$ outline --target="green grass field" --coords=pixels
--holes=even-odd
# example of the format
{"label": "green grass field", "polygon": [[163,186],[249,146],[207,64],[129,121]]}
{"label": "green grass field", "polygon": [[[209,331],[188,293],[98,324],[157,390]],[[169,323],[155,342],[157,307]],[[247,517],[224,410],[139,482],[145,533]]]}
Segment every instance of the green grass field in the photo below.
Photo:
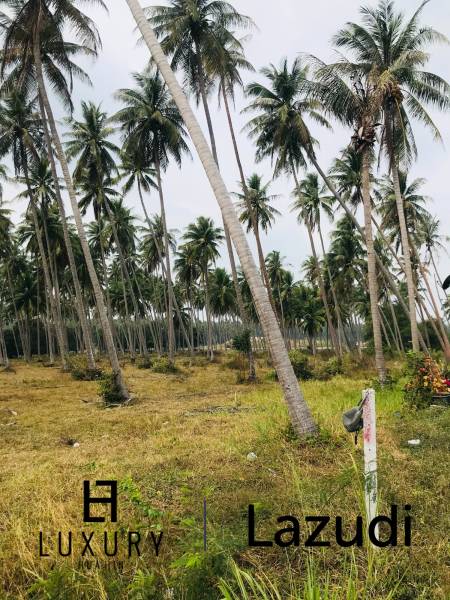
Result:
{"label": "green grass field", "polygon": [[[301,386],[321,428],[319,437],[301,442],[291,432],[279,386],[267,378],[266,359],[259,358],[258,385],[239,384],[226,356],[211,365],[199,356],[191,368],[188,360],[179,359],[179,373],[167,376],[127,365],[125,375],[135,398],[130,406],[106,410],[99,399],[97,383],[75,381],[57,368],[13,363],[15,372],[0,373],[0,558],[3,599],[119,599],[184,598],[194,600],[224,598],[217,585],[222,577],[232,589],[237,589],[231,558],[245,571],[273,582],[272,592],[236,592],[235,598],[355,598],[444,599],[449,597],[448,562],[449,410],[434,408],[412,414],[402,404],[402,380],[392,389],[377,392],[380,512],[388,515],[390,504],[412,504],[413,538],[412,548],[344,549],[334,545],[311,552],[304,548],[249,548],[247,544],[247,507],[251,502],[256,508],[259,535],[273,535],[277,515],[342,515],[350,537],[356,516],[362,512],[362,442],[357,445],[341,426],[341,413],[355,404],[373,374],[370,370],[355,371],[352,377],[337,376],[329,381],[307,381]],[[57,538],[57,532],[104,531],[105,524],[83,524],[82,485],[83,480],[119,480],[119,523],[106,525],[108,531],[164,531],[158,559],[149,543],[139,559],[127,559],[124,545],[116,558],[100,558],[100,566],[80,561],[81,542],[74,537],[74,556],[68,558],[39,558],[39,531]],[[208,553],[202,551],[202,497],[208,499]],[[420,437],[423,445],[413,450],[405,442]],[[101,552],[102,538],[91,544],[95,552]],[[247,461],[249,451],[257,454],[255,462]]]}

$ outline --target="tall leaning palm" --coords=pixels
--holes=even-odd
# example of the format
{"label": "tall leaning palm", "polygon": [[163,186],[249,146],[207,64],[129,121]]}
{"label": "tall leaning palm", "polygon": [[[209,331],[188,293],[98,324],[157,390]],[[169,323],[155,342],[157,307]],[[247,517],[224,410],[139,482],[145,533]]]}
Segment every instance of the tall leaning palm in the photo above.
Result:
{"label": "tall leaning palm", "polygon": [[[45,78],[45,67],[48,60],[48,39],[59,49],[58,64],[63,65],[70,75],[69,84],[58,76],[59,83],[63,83],[62,96],[67,108],[71,108],[71,84],[74,71],[83,73],[71,61],[72,44],[64,45],[64,32],[67,27],[75,32],[75,37],[82,41],[85,54],[95,55],[100,44],[99,36],[93,23],[74,3],[63,0],[29,0],[27,1],[14,3],[11,18],[6,30],[3,48],[3,66],[8,58],[13,61],[12,68],[16,73],[16,79],[24,85],[24,75],[32,73],[31,82],[37,88],[41,114],[48,146],[50,146],[50,138],[47,125],[50,130],[58,160],[61,166],[85,260],[92,286],[106,346],[114,378],[122,398],[128,400],[129,394],[124,381],[107,315],[104,299],[87,240],[66,155],[65,155],[48,95]],[[47,76],[55,83],[55,64],[53,63],[53,76],[47,72]],[[56,181],[56,171],[52,163],[52,169]],[[104,6],[102,0],[96,0],[98,4]]]}
{"label": "tall leaning palm", "polygon": [[293,426],[299,434],[306,435],[316,431],[314,420],[301,392],[286,350],[277,319],[272,307],[265,287],[262,282],[243,230],[222,177],[202,131],[185,95],[172,70],[153,30],[147,21],[138,0],[126,0],[140,31],[178,107],[202,162],[238,254],[245,276],[250,287],[261,325],[273,358],[274,363],[284,394]]}
{"label": "tall leaning palm", "polygon": [[173,305],[174,297],[171,271],[169,238],[162,181],[163,173],[167,168],[171,158],[180,167],[183,155],[190,154],[185,139],[186,133],[180,113],[168,90],[166,85],[158,71],[154,70],[134,75],[135,89],[121,89],[116,94],[117,99],[125,106],[112,117],[114,121],[120,123],[125,148],[125,152],[137,152],[144,158],[147,167],[154,165],[157,186],[159,194],[161,217],[164,233],[165,272],[168,289],[168,312],[167,316],[169,348],[169,360],[174,361],[174,332]]}
{"label": "tall leaning palm", "polygon": [[[253,23],[250,18],[238,13],[231,4],[223,0],[170,0],[169,6],[152,7],[148,9],[150,23],[154,26],[156,35],[160,37],[163,50],[172,57],[171,65],[173,69],[183,71],[186,88],[192,92],[197,101],[202,103],[208,127],[212,154],[218,166],[219,164],[217,145],[207,97],[217,81],[222,82],[221,73],[216,69],[207,68],[219,60],[226,45],[239,52],[243,48],[233,32],[237,29],[252,27]],[[246,313],[239,284],[233,247],[227,225],[224,220],[225,240],[241,319],[245,324],[249,321]],[[249,354],[251,379],[255,379],[254,357],[252,350]]]}
{"label": "tall leaning palm", "polygon": [[440,77],[423,69],[430,59],[426,49],[432,43],[448,41],[445,37],[434,29],[420,25],[420,16],[428,1],[422,2],[411,18],[407,21],[402,13],[396,13],[392,0],[381,0],[376,8],[362,7],[361,12],[362,23],[349,23],[333,38],[337,47],[346,49],[352,53],[352,61],[363,76],[370,76],[382,107],[383,131],[382,142],[387,155],[394,186],[398,221],[407,283],[413,350],[419,350],[419,333],[417,323],[415,290],[412,264],[411,241],[408,237],[399,172],[400,162],[406,167],[417,152],[412,126],[412,120],[418,120],[428,128],[436,139],[440,139],[440,133],[427,112],[426,105],[447,111],[450,107],[450,85]]}

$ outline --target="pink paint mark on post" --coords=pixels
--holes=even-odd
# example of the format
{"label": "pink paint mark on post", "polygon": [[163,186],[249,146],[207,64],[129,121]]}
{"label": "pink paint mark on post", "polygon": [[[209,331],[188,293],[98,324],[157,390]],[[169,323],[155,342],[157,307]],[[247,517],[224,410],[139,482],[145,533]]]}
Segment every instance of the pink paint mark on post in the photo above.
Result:
{"label": "pink paint mark on post", "polygon": [[364,450],[365,499],[366,499],[366,510],[367,518],[369,522],[376,516],[377,510],[377,458],[376,435],[375,391],[371,389],[363,391],[363,428]]}

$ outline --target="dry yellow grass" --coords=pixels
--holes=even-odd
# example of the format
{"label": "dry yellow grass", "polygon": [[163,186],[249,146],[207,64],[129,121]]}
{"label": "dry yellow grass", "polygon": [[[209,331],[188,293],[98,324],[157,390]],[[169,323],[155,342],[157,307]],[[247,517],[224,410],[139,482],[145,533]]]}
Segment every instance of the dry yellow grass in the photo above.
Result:
{"label": "dry yellow grass", "polygon": [[[69,374],[37,364],[14,363],[15,373],[0,373],[0,566],[5,598],[26,598],[26,590],[41,576],[47,576],[53,560],[38,558],[39,532],[105,530],[105,526],[82,524],[82,480],[114,479],[129,484],[119,498],[119,527],[132,528],[146,523],[162,527],[165,537],[158,560],[149,549],[138,562],[125,560],[114,577],[101,570],[79,575],[84,587],[70,598],[125,598],[124,587],[114,595],[108,588],[110,578],[130,582],[140,567],[176,578],[181,556],[201,550],[201,513],[203,496],[207,496],[211,550],[240,551],[241,558],[277,574],[286,558],[279,550],[255,552],[247,548],[245,512],[249,503],[257,504],[265,520],[262,530],[269,530],[278,514],[328,514],[352,517],[359,512],[360,486],[354,479],[354,464],[361,465],[361,451],[341,429],[341,412],[356,403],[367,376],[337,377],[330,382],[307,382],[302,385],[307,398],[324,431],[317,441],[301,443],[291,438],[279,387],[266,379],[256,386],[237,385],[236,372],[221,364],[208,365],[200,358],[192,368],[182,364],[177,375],[162,375],[128,365],[124,371],[135,399],[132,405],[118,409],[105,409],[97,397],[97,383],[74,381]],[[410,552],[388,550],[383,566],[383,577],[373,598],[380,598],[402,569],[413,567],[404,577],[410,598],[444,598],[446,593],[445,568],[445,541],[436,511],[444,508],[448,472],[440,461],[447,440],[448,415],[432,412],[422,419],[406,415],[400,420],[394,413],[401,408],[399,390],[378,394],[380,463],[382,505],[412,503],[419,533]],[[342,562],[335,548],[319,558],[338,585]],[[430,443],[414,454],[403,445],[406,439],[423,435]],[[80,567],[76,558],[56,561],[78,572]],[[132,501],[132,486],[140,490],[140,502]],[[366,556],[362,551],[357,558],[363,573]],[[292,562],[301,561],[301,548],[290,556]],[[254,463],[245,460],[250,450],[259,456]],[[77,449],[64,443],[66,439],[78,440]]]}

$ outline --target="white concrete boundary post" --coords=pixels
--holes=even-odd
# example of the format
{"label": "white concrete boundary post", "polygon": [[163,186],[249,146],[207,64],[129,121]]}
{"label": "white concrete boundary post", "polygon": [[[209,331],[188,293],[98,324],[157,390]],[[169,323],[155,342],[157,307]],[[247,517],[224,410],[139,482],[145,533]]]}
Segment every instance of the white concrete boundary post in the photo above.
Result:
{"label": "white concrete boundary post", "polygon": [[[364,455],[365,496],[367,522],[370,523],[377,515],[377,455],[376,432],[376,419],[375,392],[373,389],[363,390],[363,433]],[[374,533],[378,539],[378,525]]]}

